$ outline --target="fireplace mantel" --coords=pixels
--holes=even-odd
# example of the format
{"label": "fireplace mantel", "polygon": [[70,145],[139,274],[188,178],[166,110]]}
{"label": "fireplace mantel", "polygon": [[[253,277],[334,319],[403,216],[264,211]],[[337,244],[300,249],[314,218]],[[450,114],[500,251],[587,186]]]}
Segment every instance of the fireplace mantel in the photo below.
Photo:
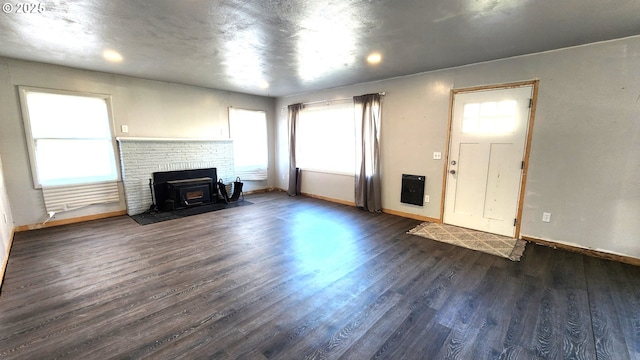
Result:
{"label": "fireplace mantel", "polygon": [[116,141],[121,142],[232,142],[232,139],[219,139],[197,138],[163,138],[141,137],[116,137]]}

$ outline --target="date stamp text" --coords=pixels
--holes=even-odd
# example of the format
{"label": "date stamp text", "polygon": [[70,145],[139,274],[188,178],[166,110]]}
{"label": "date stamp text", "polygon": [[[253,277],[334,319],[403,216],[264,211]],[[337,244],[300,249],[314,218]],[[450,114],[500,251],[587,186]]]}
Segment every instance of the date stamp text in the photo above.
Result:
{"label": "date stamp text", "polygon": [[21,3],[19,2],[15,3],[11,3],[7,2],[2,4],[2,12],[8,14],[12,13],[21,14],[25,14],[42,13],[46,10],[44,3],[40,2],[34,3]]}

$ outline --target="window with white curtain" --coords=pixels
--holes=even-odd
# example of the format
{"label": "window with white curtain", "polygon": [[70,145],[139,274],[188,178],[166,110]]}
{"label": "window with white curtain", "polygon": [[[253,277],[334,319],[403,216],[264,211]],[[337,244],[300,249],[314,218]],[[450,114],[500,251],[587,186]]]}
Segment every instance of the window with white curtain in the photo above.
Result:
{"label": "window with white curtain", "polygon": [[114,141],[112,137],[110,112],[110,99],[108,95],[88,94],[23,87],[19,87],[28,146],[35,188],[53,186],[87,184],[118,180],[118,174],[115,157]]}
{"label": "window with white curtain", "polygon": [[355,130],[353,101],[333,102],[326,104],[307,105],[300,113],[296,129],[296,166],[303,169],[323,172],[351,174],[355,174]]}
{"label": "window with white curtain", "polygon": [[268,149],[266,113],[262,111],[229,108],[229,124],[230,136],[233,141],[235,173],[242,180],[267,180],[268,158]]}

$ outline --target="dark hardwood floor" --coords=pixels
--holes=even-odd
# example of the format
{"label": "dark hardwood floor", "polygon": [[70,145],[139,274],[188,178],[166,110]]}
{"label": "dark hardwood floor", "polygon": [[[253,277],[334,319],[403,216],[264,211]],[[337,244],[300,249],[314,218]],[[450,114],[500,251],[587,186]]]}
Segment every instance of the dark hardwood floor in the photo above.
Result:
{"label": "dark hardwood floor", "polygon": [[0,299],[0,358],[37,359],[63,358],[92,359],[124,358],[179,359],[521,359],[640,359],[640,268],[529,244],[520,263],[406,234],[418,221],[385,214],[373,214],[346,206],[303,197],[290,198],[281,192],[247,196],[255,204],[141,227],[127,216],[16,234]]}

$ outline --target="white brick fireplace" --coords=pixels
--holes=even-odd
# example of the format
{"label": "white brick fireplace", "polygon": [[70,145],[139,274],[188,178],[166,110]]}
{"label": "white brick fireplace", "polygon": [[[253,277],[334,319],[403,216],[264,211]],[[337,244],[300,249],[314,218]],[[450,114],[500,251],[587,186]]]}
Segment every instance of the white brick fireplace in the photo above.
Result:
{"label": "white brick fireplace", "polygon": [[231,140],[170,139],[142,138],[129,138],[121,137],[117,139],[119,146],[122,176],[127,206],[127,214],[132,215],[142,213],[150,208],[152,201],[149,185],[153,172],[208,168],[216,167],[218,177],[227,183],[235,179],[234,173],[233,144]]}

